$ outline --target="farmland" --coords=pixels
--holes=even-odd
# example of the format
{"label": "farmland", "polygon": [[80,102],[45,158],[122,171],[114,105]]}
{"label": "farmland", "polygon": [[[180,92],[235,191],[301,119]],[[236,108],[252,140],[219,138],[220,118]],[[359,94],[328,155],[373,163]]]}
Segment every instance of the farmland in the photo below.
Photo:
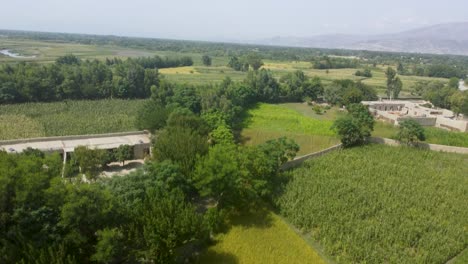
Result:
{"label": "farmland", "polygon": [[215,244],[209,248],[207,252],[202,255],[199,263],[266,263],[306,263],[317,264],[326,263],[318,254],[277,215],[267,209],[261,209],[254,212],[249,212],[230,217],[229,222],[230,229],[225,233],[217,235]]}
{"label": "farmland", "polygon": [[33,137],[56,136],[90,134],[130,131],[136,130],[134,124],[138,109],[145,100],[100,100],[98,101],[69,101],[50,103],[33,103],[10,105],[0,105],[0,140]]}
{"label": "farmland", "polygon": [[305,154],[321,150],[336,144],[340,142],[331,129],[332,121],[326,120],[321,120],[307,117],[297,112],[282,105],[260,104],[248,111],[248,116],[244,123],[244,128],[241,135],[244,143],[248,145],[254,145],[262,143],[267,140],[285,136],[293,139],[298,143],[301,148],[299,155]]}
{"label": "farmland", "polygon": [[[46,41],[19,39],[0,39],[0,48],[7,48],[14,52],[27,56],[35,56],[34,58],[22,59],[16,59],[5,56],[0,56],[0,62],[14,62],[23,61],[43,63],[51,63],[59,57],[68,54],[73,54],[82,59],[94,59],[103,60],[116,57],[122,59],[136,57],[145,57],[157,55],[163,57],[173,57],[189,56],[193,58],[194,63],[193,67],[185,67],[166,69],[161,71],[166,77],[170,81],[181,83],[199,84],[218,83],[222,81],[226,76],[236,81],[243,80],[248,73],[231,70],[233,69],[226,67],[229,60],[229,56],[223,55],[212,56],[212,66],[208,67],[202,65],[202,53],[191,51],[180,52],[167,50],[152,50],[144,48],[123,47],[115,45],[91,45],[71,43],[63,43]],[[389,65],[377,65],[371,68],[373,75],[371,78],[359,77],[354,75],[357,69],[333,69],[325,70],[313,68],[311,63],[307,61],[283,60],[271,60],[265,59],[263,68],[271,70],[275,77],[279,78],[287,73],[299,70],[303,71],[307,76],[312,77],[316,76],[321,78],[324,84],[327,84],[334,80],[345,79],[360,80],[364,83],[375,87],[380,95],[385,95],[386,80],[384,69]],[[440,81],[445,83],[449,80],[442,78],[434,78],[414,76],[400,76],[403,83],[402,97],[412,97],[410,92],[415,83],[419,81]]]}
{"label": "farmland", "polygon": [[391,147],[379,145],[370,145],[362,147],[335,152],[308,162],[304,166],[289,173],[291,180],[287,185],[277,202],[281,212],[290,222],[308,234],[324,248],[326,253],[338,263],[444,263],[457,255],[467,247],[467,234],[466,230],[468,215],[466,204],[468,179],[465,174],[468,169],[467,156],[417,150],[404,147]]}

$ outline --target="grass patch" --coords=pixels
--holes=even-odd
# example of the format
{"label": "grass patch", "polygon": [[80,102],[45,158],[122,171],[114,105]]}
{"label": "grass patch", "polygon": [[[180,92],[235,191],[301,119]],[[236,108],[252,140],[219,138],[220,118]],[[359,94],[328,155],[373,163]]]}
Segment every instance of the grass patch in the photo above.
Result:
{"label": "grass patch", "polygon": [[[445,145],[461,147],[468,147],[468,133],[450,131],[438,128],[432,127],[424,127],[426,138],[425,143]],[[373,136],[380,137],[390,138],[395,139],[396,135],[398,132],[398,127],[393,126],[392,124],[380,121],[377,121],[374,128]]]}
{"label": "grass patch", "polygon": [[274,263],[309,263],[318,264],[325,263],[317,253],[277,215],[266,209],[261,209],[254,212],[246,213],[231,217],[229,222],[230,228],[227,233],[216,236],[217,243],[209,248],[201,257],[199,263],[255,263],[259,264],[263,263],[267,264]]}
{"label": "grass patch", "polygon": [[8,105],[0,105],[0,140],[44,136],[60,136],[119,132],[136,130],[135,125],[135,121],[138,109],[145,100],[98,100],[96,101],[69,101],[49,103],[32,103]]}
{"label": "grass patch", "polygon": [[241,136],[243,143],[247,145],[254,145],[262,143],[268,140],[285,136],[294,139],[299,145],[301,149],[298,155],[301,155],[321,150],[339,143],[339,140],[331,129],[332,121],[314,119],[303,115],[297,111],[283,105],[259,104],[254,108],[249,110],[246,118]]}
{"label": "grass patch", "polygon": [[456,256],[468,246],[468,237],[467,226],[468,212],[466,202],[468,198],[467,186],[468,156],[427,151],[403,147],[392,147],[380,145],[370,145],[362,147],[337,151],[307,162],[303,167],[290,172],[291,179],[277,203],[283,216],[294,225],[312,236],[337,263],[444,263]]}

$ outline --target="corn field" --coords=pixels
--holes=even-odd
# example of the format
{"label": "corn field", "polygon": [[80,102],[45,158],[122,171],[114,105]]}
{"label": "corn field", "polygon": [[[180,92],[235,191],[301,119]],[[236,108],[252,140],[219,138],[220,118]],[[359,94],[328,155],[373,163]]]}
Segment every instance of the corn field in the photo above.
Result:
{"label": "corn field", "polygon": [[8,105],[0,105],[0,140],[47,136],[59,136],[119,132],[136,130],[134,124],[138,109],[145,100],[99,100],[95,101],[69,101],[49,103],[31,103]]}
{"label": "corn field", "polygon": [[302,167],[288,173],[290,180],[276,202],[282,215],[294,225],[312,236],[337,263],[445,263],[468,247],[468,156],[425,151],[403,147],[399,148],[379,145],[370,145],[362,147],[334,152],[306,163]]}

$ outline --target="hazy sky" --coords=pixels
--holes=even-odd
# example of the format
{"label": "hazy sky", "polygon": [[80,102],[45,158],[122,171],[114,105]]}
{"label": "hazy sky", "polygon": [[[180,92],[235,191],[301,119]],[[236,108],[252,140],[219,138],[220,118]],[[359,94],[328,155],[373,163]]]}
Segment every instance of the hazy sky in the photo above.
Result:
{"label": "hazy sky", "polygon": [[306,0],[183,0],[14,0],[0,0],[0,28],[43,31],[100,34],[207,40],[242,40],[266,38],[276,36],[293,36],[304,37],[320,34],[339,33],[360,34],[391,33],[427,25],[447,22],[468,21],[468,0],[393,0],[389,1],[369,0],[324,0],[320,1]]}

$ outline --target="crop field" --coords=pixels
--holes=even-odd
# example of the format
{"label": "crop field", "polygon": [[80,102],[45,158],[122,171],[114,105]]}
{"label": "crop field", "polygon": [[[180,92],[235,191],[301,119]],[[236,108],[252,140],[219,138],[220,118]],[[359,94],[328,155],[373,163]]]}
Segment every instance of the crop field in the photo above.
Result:
{"label": "crop field", "polygon": [[[468,247],[468,207],[466,203],[468,196],[466,186],[468,186],[468,156],[426,151],[403,147],[392,147],[381,145],[370,145],[362,147],[337,151],[307,162],[300,168],[289,172],[290,181],[276,201],[282,215],[295,226],[311,236],[337,263],[444,263],[458,255]],[[467,258],[462,253],[459,258]]]}
{"label": "crop field", "polygon": [[241,135],[244,143],[247,145],[253,145],[262,143],[270,139],[286,136],[295,140],[301,148],[299,155],[305,154],[321,150],[339,143],[339,140],[331,129],[332,121],[315,119],[305,116],[298,112],[282,105],[258,104],[256,107],[248,111],[248,116],[244,123],[244,128]]}
{"label": "crop field", "polygon": [[136,130],[134,124],[138,109],[145,100],[101,100],[97,101],[69,101],[49,103],[32,103],[12,105],[0,105],[0,140],[34,137],[91,134],[130,131]]}
{"label": "crop field", "polygon": [[229,224],[230,228],[225,234],[221,234],[216,237],[216,243],[208,249],[208,251],[201,256],[199,263],[223,263],[227,264],[242,263],[256,263],[260,264],[279,263],[298,263],[324,264],[326,263],[313,248],[309,245],[278,216],[267,209],[263,209],[253,213],[244,214],[232,217]]}

